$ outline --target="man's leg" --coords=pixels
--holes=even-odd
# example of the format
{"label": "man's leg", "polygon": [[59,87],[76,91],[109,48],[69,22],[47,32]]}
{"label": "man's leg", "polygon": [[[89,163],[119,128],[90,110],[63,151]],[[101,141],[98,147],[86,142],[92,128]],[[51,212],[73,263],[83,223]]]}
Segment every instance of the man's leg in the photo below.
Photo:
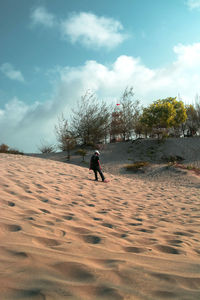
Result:
{"label": "man's leg", "polygon": [[95,180],[98,181],[98,179],[97,170],[95,169],[93,170],[95,175]]}
{"label": "man's leg", "polygon": [[105,178],[100,168],[98,168],[98,171],[101,177],[102,181],[106,180],[105,179]]}

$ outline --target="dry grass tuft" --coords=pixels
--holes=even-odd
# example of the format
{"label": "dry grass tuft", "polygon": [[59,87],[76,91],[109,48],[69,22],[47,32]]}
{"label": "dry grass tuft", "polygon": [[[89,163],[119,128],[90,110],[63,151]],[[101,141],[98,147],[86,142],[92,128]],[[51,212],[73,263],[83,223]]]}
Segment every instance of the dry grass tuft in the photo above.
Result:
{"label": "dry grass tuft", "polygon": [[147,167],[149,164],[149,162],[145,161],[140,161],[130,164],[125,165],[126,170],[131,171],[137,171],[142,168]]}

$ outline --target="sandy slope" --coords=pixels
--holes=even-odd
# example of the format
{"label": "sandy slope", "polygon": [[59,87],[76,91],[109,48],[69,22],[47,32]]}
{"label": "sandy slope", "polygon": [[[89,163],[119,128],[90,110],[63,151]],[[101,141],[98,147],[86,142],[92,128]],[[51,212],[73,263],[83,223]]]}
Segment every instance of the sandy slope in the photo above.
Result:
{"label": "sandy slope", "polygon": [[[104,170],[115,175],[126,175],[131,176],[130,172],[126,172],[124,166],[133,162],[140,161],[146,161],[150,163],[150,167],[146,171],[146,177],[160,177],[156,174],[163,175],[163,167],[167,164],[164,158],[168,158],[171,156],[178,156],[183,158],[182,165],[193,165],[200,169],[200,135],[192,138],[169,138],[159,144],[157,139],[141,139],[134,141],[115,143],[105,144],[99,145],[101,154],[100,159]],[[86,164],[81,163],[82,158],[76,154],[77,149],[71,152],[71,156],[70,163],[83,166],[88,167],[91,155],[92,155],[94,150],[89,149],[85,159]],[[57,152],[59,153],[39,154],[33,154],[33,156],[64,162],[68,162],[66,152]]]}
{"label": "sandy slope", "polygon": [[164,299],[179,299],[183,300],[200,299],[200,237],[199,233],[200,217],[200,199],[199,178],[194,185],[182,185],[174,181],[151,181],[134,177],[130,178],[106,174],[111,179],[108,184],[93,181],[93,176],[85,168],[56,161],[24,156],[19,156],[0,154],[0,164],[1,168],[0,179],[0,202],[1,206],[0,215],[0,299],[4,300],[45,299],[49,300],[56,299],[89,299],[94,300],[143,299],[147,300]]}

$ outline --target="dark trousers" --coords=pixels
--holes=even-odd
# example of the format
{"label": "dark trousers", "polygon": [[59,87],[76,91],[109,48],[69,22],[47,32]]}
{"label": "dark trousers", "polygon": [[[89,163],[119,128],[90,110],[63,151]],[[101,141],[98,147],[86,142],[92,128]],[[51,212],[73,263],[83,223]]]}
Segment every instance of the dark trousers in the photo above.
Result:
{"label": "dark trousers", "polygon": [[93,169],[95,176],[95,180],[98,180],[98,172],[100,175],[103,182],[105,178],[100,168],[98,167],[94,169]]}

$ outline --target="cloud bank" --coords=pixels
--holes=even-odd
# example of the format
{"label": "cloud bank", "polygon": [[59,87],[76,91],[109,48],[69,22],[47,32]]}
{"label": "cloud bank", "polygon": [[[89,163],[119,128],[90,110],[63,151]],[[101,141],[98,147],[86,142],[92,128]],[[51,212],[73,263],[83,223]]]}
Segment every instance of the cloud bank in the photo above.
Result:
{"label": "cloud bank", "polygon": [[127,86],[133,86],[136,98],[145,106],[158,99],[162,99],[170,96],[174,97],[180,95],[183,100],[187,103],[193,103],[196,93],[200,94],[200,76],[199,72],[200,62],[200,43],[196,43],[191,45],[176,45],[173,49],[176,55],[176,60],[165,68],[151,69],[144,65],[139,57],[120,55],[111,65],[104,65],[92,60],[86,61],[84,65],[76,67],[61,66],[53,71],[48,73],[57,78],[55,89],[53,90],[51,99],[44,99],[43,103],[36,102],[32,105],[28,105],[16,98],[12,99],[0,111],[0,126],[5,129],[1,134],[1,142],[3,142],[27,152],[33,152],[38,150],[37,147],[43,139],[51,143],[55,143],[55,136],[54,127],[57,122],[57,117],[62,113],[70,117],[71,107],[76,107],[76,103],[85,92],[89,89],[96,93],[99,99],[103,99],[109,103],[112,100],[116,101],[120,97]]}

